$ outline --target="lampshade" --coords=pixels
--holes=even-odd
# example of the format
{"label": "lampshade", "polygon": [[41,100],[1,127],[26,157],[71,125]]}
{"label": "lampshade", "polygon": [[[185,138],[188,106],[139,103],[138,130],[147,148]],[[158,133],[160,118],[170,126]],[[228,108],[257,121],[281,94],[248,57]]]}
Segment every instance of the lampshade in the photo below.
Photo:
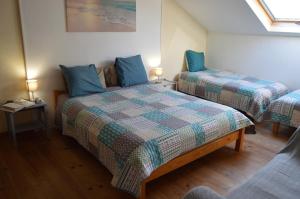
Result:
{"label": "lampshade", "polygon": [[163,73],[163,69],[161,67],[157,67],[153,70],[155,70],[155,75],[157,76],[161,76]]}
{"label": "lampshade", "polygon": [[38,86],[38,81],[33,79],[25,81],[27,82],[28,90],[31,92],[33,92],[37,90]]}

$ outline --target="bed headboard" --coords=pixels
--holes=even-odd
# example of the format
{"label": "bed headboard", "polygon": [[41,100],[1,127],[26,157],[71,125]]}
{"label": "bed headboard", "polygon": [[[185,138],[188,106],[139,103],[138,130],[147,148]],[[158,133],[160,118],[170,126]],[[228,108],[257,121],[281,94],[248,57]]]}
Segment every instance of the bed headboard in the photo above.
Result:
{"label": "bed headboard", "polygon": [[60,95],[67,94],[67,91],[63,90],[55,90],[53,91],[54,99],[54,105],[55,109],[57,106],[58,98]]}

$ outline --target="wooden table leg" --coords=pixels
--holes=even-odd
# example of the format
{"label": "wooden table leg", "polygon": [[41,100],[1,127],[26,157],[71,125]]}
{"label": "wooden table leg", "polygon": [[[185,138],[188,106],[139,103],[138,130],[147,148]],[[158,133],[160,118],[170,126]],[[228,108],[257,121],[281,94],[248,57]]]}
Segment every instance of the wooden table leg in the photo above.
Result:
{"label": "wooden table leg", "polygon": [[48,121],[46,109],[44,106],[42,110],[43,115],[44,125],[44,129],[47,137],[49,138],[50,136],[50,134],[48,130]]}
{"label": "wooden table leg", "polygon": [[11,125],[9,121],[9,113],[5,112],[6,124],[7,124],[8,134],[9,138],[12,139],[11,126],[9,125]]}
{"label": "wooden table leg", "polygon": [[14,146],[17,147],[16,132],[15,126],[14,115],[13,113],[8,113],[8,125],[11,127],[9,127],[11,132],[10,132],[12,137]]}
{"label": "wooden table leg", "polygon": [[279,132],[280,127],[280,123],[278,122],[274,122],[272,126],[272,130],[273,134],[277,136]]}
{"label": "wooden table leg", "polygon": [[144,182],[142,182],[141,187],[140,195],[139,199],[146,199],[146,183]]}
{"label": "wooden table leg", "polygon": [[236,142],[235,149],[235,151],[239,152],[243,150],[244,141],[245,133],[245,128],[241,129],[239,131],[239,137]]}

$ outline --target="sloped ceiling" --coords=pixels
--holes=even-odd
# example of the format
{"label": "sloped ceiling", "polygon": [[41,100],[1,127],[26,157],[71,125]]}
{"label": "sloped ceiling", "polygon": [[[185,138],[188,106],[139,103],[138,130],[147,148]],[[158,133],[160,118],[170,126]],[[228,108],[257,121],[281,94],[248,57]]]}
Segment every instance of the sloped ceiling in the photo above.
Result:
{"label": "sloped ceiling", "polygon": [[267,31],[248,5],[244,0],[175,0],[202,25],[208,29],[208,31],[219,32],[247,34],[268,34],[268,31]]}

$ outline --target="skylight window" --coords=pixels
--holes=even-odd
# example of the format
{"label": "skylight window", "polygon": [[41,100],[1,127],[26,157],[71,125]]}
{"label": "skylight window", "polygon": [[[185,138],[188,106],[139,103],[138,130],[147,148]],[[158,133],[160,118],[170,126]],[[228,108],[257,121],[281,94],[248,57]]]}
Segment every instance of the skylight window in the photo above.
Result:
{"label": "skylight window", "polygon": [[300,0],[260,0],[261,3],[266,11],[269,15],[272,20],[272,21],[281,22],[300,22]]}
{"label": "skylight window", "polygon": [[269,32],[274,32],[282,34],[286,34],[290,35],[291,32],[294,35],[300,35],[300,0],[245,0],[265,28]]}

